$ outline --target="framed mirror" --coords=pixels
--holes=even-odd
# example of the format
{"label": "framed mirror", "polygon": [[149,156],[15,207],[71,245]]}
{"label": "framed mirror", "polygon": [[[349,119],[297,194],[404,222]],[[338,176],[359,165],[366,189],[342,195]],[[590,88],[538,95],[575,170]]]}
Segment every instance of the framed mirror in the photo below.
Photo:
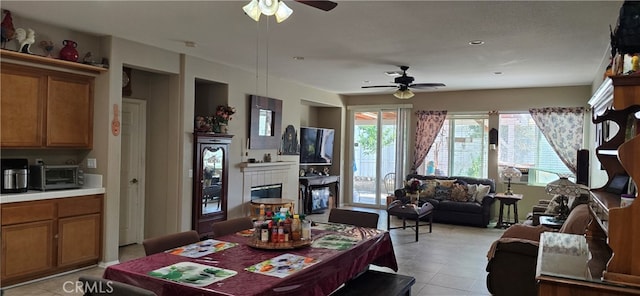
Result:
{"label": "framed mirror", "polygon": [[250,149],[277,149],[280,147],[281,135],[282,111],[282,100],[252,95],[250,97],[250,116],[249,133],[250,137],[249,146]]}
{"label": "framed mirror", "polygon": [[224,169],[223,162],[225,156],[223,148],[218,146],[216,147],[205,147],[203,151],[202,160],[202,174],[203,178],[201,183],[202,185],[202,215],[205,215],[221,211],[222,184],[223,184]]}

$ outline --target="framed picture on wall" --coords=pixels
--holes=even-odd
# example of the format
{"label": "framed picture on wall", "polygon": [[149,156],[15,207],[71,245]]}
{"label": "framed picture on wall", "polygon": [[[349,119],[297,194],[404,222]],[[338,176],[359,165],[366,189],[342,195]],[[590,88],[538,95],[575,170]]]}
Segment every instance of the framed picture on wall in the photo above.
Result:
{"label": "framed picture on wall", "polygon": [[254,95],[250,95],[250,116],[249,133],[250,137],[249,144],[249,149],[279,149],[281,145],[282,104],[282,100]]}

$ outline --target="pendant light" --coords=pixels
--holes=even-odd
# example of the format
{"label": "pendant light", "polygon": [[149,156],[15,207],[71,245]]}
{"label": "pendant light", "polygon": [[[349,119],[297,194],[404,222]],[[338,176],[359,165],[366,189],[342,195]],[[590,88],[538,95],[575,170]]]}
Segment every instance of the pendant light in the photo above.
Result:
{"label": "pendant light", "polygon": [[243,6],[243,10],[247,16],[248,16],[258,22],[260,17],[261,13],[258,6],[258,1],[256,0],[251,0],[247,5]]}
{"label": "pendant light", "polygon": [[263,14],[268,16],[275,15],[277,23],[279,23],[287,19],[293,12],[285,3],[279,0],[252,0],[244,6],[243,5],[243,10],[248,16],[256,21],[259,21],[260,15]]}
{"label": "pendant light", "polygon": [[407,88],[404,89],[400,88],[393,94],[394,96],[395,97],[399,99],[409,99],[413,97],[414,95],[414,93],[410,90]]}

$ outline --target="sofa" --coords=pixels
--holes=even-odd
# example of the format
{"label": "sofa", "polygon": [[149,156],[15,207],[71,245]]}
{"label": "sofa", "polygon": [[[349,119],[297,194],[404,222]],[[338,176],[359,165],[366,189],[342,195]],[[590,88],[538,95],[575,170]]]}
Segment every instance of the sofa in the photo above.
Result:
{"label": "sofa", "polygon": [[[481,227],[485,227],[489,224],[491,208],[495,200],[495,183],[493,179],[477,178],[462,176],[434,176],[428,175],[408,174],[405,179],[407,181],[414,179],[423,180],[427,187],[419,194],[419,203],[428,202],[434,206],[433,217],[433,222],[466,225]],[[408,192],[403,188],[395,190],[394,194],[396,199],[401,199],[408,200]]]}

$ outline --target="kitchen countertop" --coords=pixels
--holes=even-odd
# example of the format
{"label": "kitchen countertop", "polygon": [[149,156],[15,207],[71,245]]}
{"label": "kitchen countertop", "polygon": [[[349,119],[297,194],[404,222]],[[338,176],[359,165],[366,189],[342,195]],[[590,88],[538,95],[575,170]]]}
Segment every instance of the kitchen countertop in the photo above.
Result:
{"label": "kitchen countertop", "polygon": [[50,199],[71,197],[96,194],[101,194],[105,193],[105,188],[101,187],[97,187],[95,188],[84,188],[64,190],[41,191],[31,190],[27,192],[22,193],[18,193],[0,194],[0,204],[19,202],[42,200]]}

